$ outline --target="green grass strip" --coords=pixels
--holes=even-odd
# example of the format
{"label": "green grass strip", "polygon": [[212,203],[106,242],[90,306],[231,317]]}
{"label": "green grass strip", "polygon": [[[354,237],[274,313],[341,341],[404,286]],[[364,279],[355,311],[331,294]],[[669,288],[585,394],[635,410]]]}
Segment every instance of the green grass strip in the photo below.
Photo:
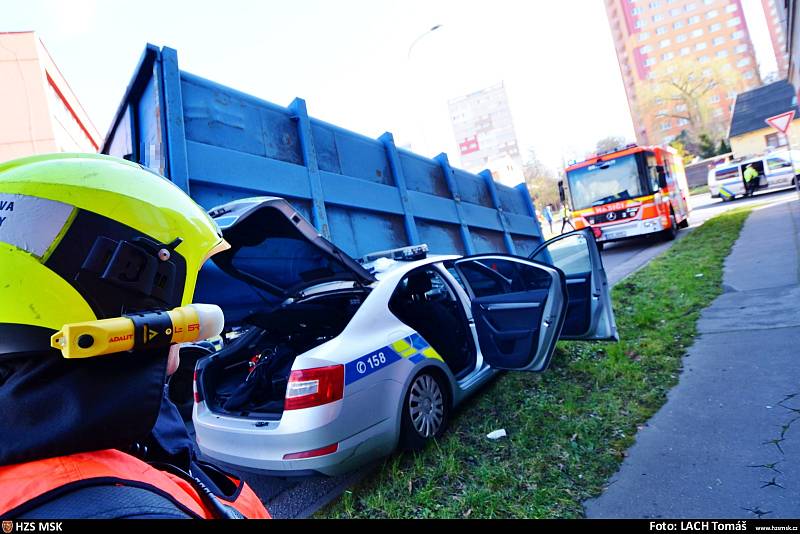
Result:
{"label": "green grass strip", "polygon": [[[749,212],[749,208],[730,212],[707,221],[642,270],[614,286],[612,297],[621,339],[619,343],[560,342],[550,370],[542,374],[505,373],[459,409],[446,435],[420,453],[394,454],[372,475],[319,513],[317,517],[422,518],[582,518],[582,502],[599,494],[633,442],[638,428],[664,404],[668,390],[677,383],[682,359],[695,336],[698,316],[721,292],[723,264]],[[487,440],[486,434],[498,428],[506,428],[509,437],[496,441]]]}

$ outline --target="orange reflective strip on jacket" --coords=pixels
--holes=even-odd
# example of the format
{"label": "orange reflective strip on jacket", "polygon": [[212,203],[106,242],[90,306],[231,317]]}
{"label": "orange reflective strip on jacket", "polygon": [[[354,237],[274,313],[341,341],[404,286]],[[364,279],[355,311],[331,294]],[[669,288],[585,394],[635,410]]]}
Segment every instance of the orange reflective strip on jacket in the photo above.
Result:
{"label": "orange reflective strip on jacket", "polygon": [[[128,481],[151,486],[168,495],[185,508],[200,517],[209,519],[214,517],[190,482],[170,473],[163,472],[132,456],[116,450],[105,450],[52,458],[0,467],[0,516],[5,514],[34,499],[64,486],[86,480],[108,478],[117,480],[123,485]],[[243,486],[234,502],[228,502],[218,496],[220,500],[231,506],[248,518],[269,518],[269,514],[252,490],[242,482],[233,480]]]}

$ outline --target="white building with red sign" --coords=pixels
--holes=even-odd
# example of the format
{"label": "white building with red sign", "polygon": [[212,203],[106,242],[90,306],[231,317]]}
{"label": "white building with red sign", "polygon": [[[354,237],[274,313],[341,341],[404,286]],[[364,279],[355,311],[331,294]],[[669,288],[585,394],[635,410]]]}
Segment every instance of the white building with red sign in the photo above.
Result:
{"label": "white building with red sign", "polygon": [[472,172],[479,172],[486,169],[491,170],[496,180],[507,185],[515,185],[524,181],[521,158],[505,87],[502,83],[461,97],[453,99],[448,102],[451,121],[461,160],[461,167]]}

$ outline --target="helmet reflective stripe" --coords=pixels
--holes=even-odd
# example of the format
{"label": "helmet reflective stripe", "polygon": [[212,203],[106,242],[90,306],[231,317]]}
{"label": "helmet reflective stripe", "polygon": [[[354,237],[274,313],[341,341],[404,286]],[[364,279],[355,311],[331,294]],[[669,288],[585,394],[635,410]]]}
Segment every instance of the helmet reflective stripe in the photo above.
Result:
{"label": "helmet reflective stripe", "polygon": [[[10,244],[35,256],[40,259],[46,259],[46,253],[50,252],[73,215],[75,210],[72,206],[56,201],[24,195],[0,193],[0,242]],[[35,232],[30,231],[35,228]]]}

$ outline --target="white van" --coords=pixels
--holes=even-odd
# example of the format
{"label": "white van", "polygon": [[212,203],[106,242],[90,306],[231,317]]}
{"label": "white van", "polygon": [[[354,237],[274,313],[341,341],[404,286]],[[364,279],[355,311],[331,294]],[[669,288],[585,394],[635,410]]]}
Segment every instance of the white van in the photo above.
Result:
{"label": "white van", "polygon": [[[767,153],[761,156],[730,161],[711,168],[708,173],[708,184],[711,196],[720,198],[724,201],[733,199],[738,196],[743,196],[745,192],[745,183],[743,177],[743,171],[751,163],[759,173],[759,183],[758,192],[793,187],[795,178],[794,171],[788,150],[780,150]],[[791,157],[794,161],[794,168],[800,172],[800,151],[792,150]]]}

